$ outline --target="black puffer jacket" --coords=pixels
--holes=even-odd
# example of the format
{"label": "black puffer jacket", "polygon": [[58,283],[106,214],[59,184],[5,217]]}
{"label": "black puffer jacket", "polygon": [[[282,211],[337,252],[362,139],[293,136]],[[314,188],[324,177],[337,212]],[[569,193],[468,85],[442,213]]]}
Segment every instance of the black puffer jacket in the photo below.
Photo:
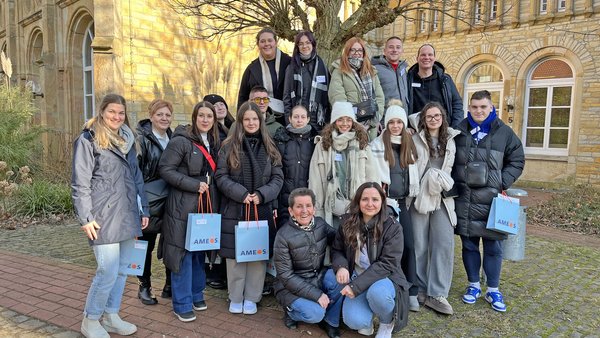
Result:
{"label": "black puffer jacket", "polygon": [[323,266],[327,245],[333,241],[336,231],[320,217],[314,217],[314,228],[310,231],[301,230],[291,219],[276,234],[273,258],[277,273],[277,280],[274,285],[275,295],[279,303],[284,307],[291,305],[297,298],[303,298],[317,302],[322,293],[321,287],[323,274],[326,270]]}
{"label": "black puffer jacket", "polygon": [[[373,257],[376,259],[370,259],[371,264],[367,269],[348,284],[356,295],[366,292],[373,283],[384,278],[389,278],[395,286],[396,292],[395,322],[394,333],[407,325],[408,315],[408,289],[410,285],[400,267],[400,263],[404,247],[404,243],[402,226],[390,216],[384,221],[381,236],[374,244],[374,231],[369,231],[367,235],[367,252],[369,257]],[[355,266],[356,251],[345,242],[343,226],[339,226],[331,250],[332,267],[336,273],[342,267],[347,269],[352,277]]]}
{"label": "black puffer jacket", "polygon": [[277,131],[273,138],[281,154],[284,179],[283,187],[279,196],[278,215],[283,225],[289,216],[288,210],[288,197],[292,190],[302,187],[308,187],[308,181],[310,162],[315,147],[314,140],[316,133],[314,129],[305,134],[296,134],[282,128]]}
{"label": "black puffer jacket", "polygon": [[[493,198],[504,190],[508,189],[519,177],[523,170],[525,162],[524,153],[521,141],[512,130],[499,119],[493,120],[490,132],[477,146],[470,133],[470,126],[468,120],[464,119],[457,128],[462,133],[454,138],[457,150],[452,175],[459,195],[455,200],[455,209],[457,216],[458,224],[455,232],[460,235],[472,237],[482,237],[495,240],[506,239],[507,235],[486,229],[487,222]],[[466,184],[465,170],[467,163],[474,161],[486,161],[488,168],[487,186],[479,188],[471,188]],[[486,146],[490,142],[490,154],[488,158]],[[467,142],[470,143],[470,149],[467,155]]]}
{"label": "black puffer jacket", "polygon": [[[242,164],[236,169],[230,168],[227,162],[229,150],[229,146],[224,146],[220,152],[215,177],[217,185],[221,194],[220,214],[222,215],[221,240],[220,256],[226,258],[235,259],[235,227],[239,221],[245,219],[245,206],[243,202],[247,195],[250,193],[246,187],[242,185],[244,168]],[[259,187],[256,190],[261,197],[261,203],[257,205],[259,215],[269,215],[268,219],[261,218],[261,220],[267,220],[269,224],[269,232],[270,240],[269,255],[272,256],[272,247],[275,236],[276,230],[272,215],[273,208],[273,204],[277,199],[283,183],[283,175],[281,165],[274,165],[268,158],[265,167],[262,171],[262,182],[256,185]],[[245,156],[244,151],[240,151],[240,161],[243,163],[242,157]],[[251,212],[251,218],[254,217],[254,212]]]}
{"label": "black puffer jacket", "polygon": [[[445,108],[450,119],[449,123],[451,127],[455,127],[464,117],[463,103],[461,97],[451,76],[445,73],[445,67],[440,63],[436,61],[433,68],[433,72],[437,73],[437,77],[441,83],[441,92],[444,102],[440,102]],[[422,107],[414,107],[415,101],[413,97],[413,87],[412,83],[417,81],[416,80],[419,68],[418,64],[414,64],[409,70],[407,75],[408,93],[408,108],[407,113],[408,115],[418,113]]]}
{"label": "black puffer jacket", "polygon": [[[164,151],[159,164],[160,176],[172,187],[166,204],[162,234],[164,241],[161,254],[164,259],[165,266],[174,272],[179,272],[180,266],[185,253],[185,242],[188,214],[198,212],[199,187],[201,182],[207,182],[207,175],[212,178],[209,180],[214,182],[214,174],[207,160],[203,154],[194,144],[203,145],[200,137],[191,133],[186,126],[179,126],[175,131],[173,137]],[[216,214],[219,206],[216,185],[212,182],[209,186],[213,210]],[[218,150],[214,145],[214,141],[210,140],[210,153],[216,163]],[[206,199],[206,194],[202,195]]]}
{"label": "black puffer jacket", "polygon": [[[158,171],[158,166],[163,149],[160,143],[152,131],[152,124],[150,119],[144,119],[139,122],[137,126],[137,131],[138,135],[137,140],[140,146],[140,154],[138,154],[138,163],[143,174],[144,181],[145,183],[153,181],[160,178],[160,175]],[[172,137],[172,133],[171,129],[167,129],[167,134],[170,140]]]}

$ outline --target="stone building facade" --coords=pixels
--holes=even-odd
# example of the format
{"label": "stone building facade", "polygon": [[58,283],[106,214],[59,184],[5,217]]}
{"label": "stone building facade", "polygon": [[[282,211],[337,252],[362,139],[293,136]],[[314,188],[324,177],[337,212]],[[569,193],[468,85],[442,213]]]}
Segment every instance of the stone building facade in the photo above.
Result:
{"label": "stone building facade", "polygon": [[[385,38],[398,35],[404,42],[404,56],[411,65],[415,63],[418,48],[426,42],[436,47],[436,57],[455,81],[463,98],[466,115],[468,99],[473,91],[484,89],[489,90],[502,119],[520,136],[525,147],[526,165],[522,180],[539,182],[576,183],[600,185],[600,0],[478,0],[470,1],[434,2],[436,7],[411,12],[409,20],[399,19],[393,24],[368,34],[369,41],[374,41],[375,52],[380,52]],[[458,4],[459,8],[442,8],[444,3]],[[455,17],[442,15],[441,9],[448,12]]]}

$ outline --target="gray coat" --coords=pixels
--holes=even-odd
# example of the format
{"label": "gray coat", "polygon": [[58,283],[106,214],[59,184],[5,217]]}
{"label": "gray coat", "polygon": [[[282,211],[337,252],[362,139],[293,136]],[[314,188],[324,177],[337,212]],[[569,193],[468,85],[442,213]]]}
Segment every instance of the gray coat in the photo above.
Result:
{"label": "gray coat", "polygon": [[379,56],[372,57],[372,64],[377,70],[380,83],[384,94],[386,108],[390,99],[398,99],[402,101],[406,110],[408,107],[407,67],[408,66],[405,60],[400,61],[396,70],[390,64],[383,55]]}
{"label": "gray coat", "polygon": [[[89,241],[91,245],[95,245],[116,243],[142,236],[141,225],[141,216],[149,217],[148,203],[143,189],[143,177],[138,165],[136,152],[133,146],[126,155],[116,149],[100,149],[93,139],[93,130],[84,130],[74,143],[71,186],[73,203],[78,220],[82,226],[95,220],[100,226],[97,239]],[[142,213],[140,213],[137,197],[141,197]]]}

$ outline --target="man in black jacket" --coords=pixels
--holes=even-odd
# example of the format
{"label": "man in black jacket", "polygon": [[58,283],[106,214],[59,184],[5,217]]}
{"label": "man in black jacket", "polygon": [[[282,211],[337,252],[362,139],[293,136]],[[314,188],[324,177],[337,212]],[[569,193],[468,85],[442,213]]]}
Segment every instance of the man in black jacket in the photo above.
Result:
{"label": "man in black jacket", "polygon": [[502,259],[502,242],[508,235],[486,229],[493,198],[511,186],[522,173],[525,161],[522,143],[510,127],[504,124],[498,117],[489,92],[485,90],[475,92],[471,98],[468,116],[457,127],[462,133],[454,138],[457,151],[452,174],[458,193],[456,200],[456,211],[458,223],[456,229],[462,240],[462,256],[469,283],[462,300],[467,304],[474,304],[482,294],[480,282],[481,255],[479,249],[480,238],[483,240],[483,266],[487,279],[487,289],[485,297],[495,311],[503,312],[507,310],[499,287]]}
{"label": "man in black jacket", "polygon": [[408,93],[408,115],[420,112],[425,105],[430,102],[435,101],[441,104],[445,109],[449,118],[451,126],[454,127],[464,118],[463,103],[455,84],[450,76],[445,73],[445,69],[443,65],[436,61],[435,51],[432,45],[428,44],[424,44],[419,48],[417,56],[417,63],[410,68],[407,75]]}
{"label": "man in black jacket", "polygon": [[314,217],[314,210],[315,196],[312,190],[305,188],[298,188],[291,192],[289,198],[289,211],[291,218],[277,233],[274,246],[274,261],[277,274],[277,280],[274,287],[277,300],[285,308],[284,323],[289,328],[296,328],[298,321],[310,323],[319,323],[329,337],[339,337],[339,323],[343,298],[340,292],[342,288],[336,281],[332,270],[324,267],[324,260],[328,243],[332,242],[335,236],[335,230],[319,217]]}

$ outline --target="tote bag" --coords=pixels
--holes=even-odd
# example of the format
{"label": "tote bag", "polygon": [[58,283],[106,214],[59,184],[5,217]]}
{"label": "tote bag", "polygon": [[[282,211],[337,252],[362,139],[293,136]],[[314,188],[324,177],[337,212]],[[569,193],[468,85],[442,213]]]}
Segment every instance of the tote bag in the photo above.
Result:
{"label": "tote bag", "polygon": [[269,232],[268,221],[264,220],[258,220],[257,206],[254,203],[255,220],[250,221],[250,205],[246,203],[246,221],[240,221],[235,227],[235,240],[236,262],[251,262],[256,261],[269,260]]}
{"label": "tote bag", "polygon": [[126,271],[125,271],[127,275],[142,276],[144,269],[146,256],[146,252],[148,247],[148,242],[143,240],[137,240],[137,238],[132,241],[126,241],[121,244],[122,257],[126,263]]}
{"label": "tote bag", "polygon": [[209,190],[206,190],[207,198],[207,207],[205,211],[202,198],[203,194],[199,194],[198,205],[198,213],[192,213],[188,214],[188,219],[186,233],[185,249],[189,251],[203,251],[216,250],[220,249],[221,235],[221,215],[219,214],[213,213],[211,199]]}
{"label": "tote bag", "polygon": [[516,234],[518,230],[518,223],[520,210],[519,199],[515,198],[509,197],[503,192],[493,199],[486,227],[491,230],[507,234]]}

